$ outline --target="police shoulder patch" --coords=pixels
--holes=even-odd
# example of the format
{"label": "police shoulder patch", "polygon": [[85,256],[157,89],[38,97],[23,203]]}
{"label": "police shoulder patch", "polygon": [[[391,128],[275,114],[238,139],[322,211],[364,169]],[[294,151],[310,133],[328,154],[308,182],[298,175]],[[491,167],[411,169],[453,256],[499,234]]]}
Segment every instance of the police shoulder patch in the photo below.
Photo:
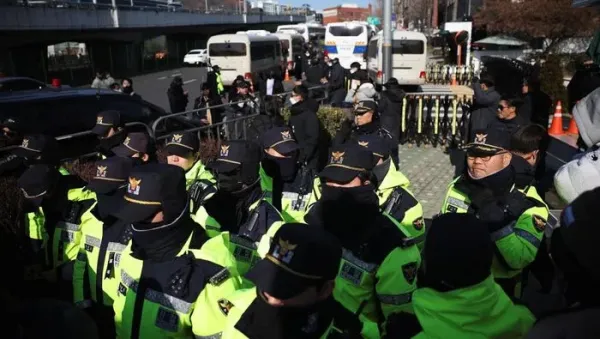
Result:
{"label": "police shoulder patch", "polygon": [[533,214],[532,217],[532,223],[534,227],[538,232],[542,232],[545,230],[546,224],[547,223],[545,219],[540,216]]}
{"label": "police shoulder patch", "polygon": [[424,227],[425,224],[424,221],[423,217],[418,217],[413,221],[413,225],[414,227],[417,231],[421,231]]}
{"label": "police shoulder patch", "polygon": [[401,266],[404,277],[409,284],[412,284],[415,280],[417,275],[418,267],[417,262],[412,262]]}
{"label": "police shoulder patch", "polygon": [[209,283],[212,285],[217,286],[221,285],[222,283],[230,277],[230,273],[228,269],[224,268],[218,272],[209,279]]}
{"label": "police shoulder patch", "polygon": [[219,299],[218,302],[219,307],[222,313],[227,316],[230,310],[234,306],[229,300],[225,299]]}

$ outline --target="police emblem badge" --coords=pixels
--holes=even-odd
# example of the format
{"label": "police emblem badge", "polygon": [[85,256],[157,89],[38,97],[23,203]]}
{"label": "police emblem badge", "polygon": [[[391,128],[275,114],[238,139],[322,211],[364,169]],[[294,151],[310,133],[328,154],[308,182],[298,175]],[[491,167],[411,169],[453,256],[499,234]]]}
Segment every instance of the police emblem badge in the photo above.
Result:
{"label": "police emblem badge", "polygon": [[135,195],[139,195],[140,185],[140,184],[142,180],[131,177],[129,179],[128,190],[127,188],[128,193]]}
{"label": "police emblem badge", "polygon": [[415,280],[417,275],[418,267],[416,262],[412,262],[405,265],[402,265],[402,270],[404,277],[409,284],[412,284]]}
{"label": "police emblem badge", "polygon": [[223,157],[227,157],[229,152],[230,145],[221,145],[220,150],[220,156]]}
{"label": "police emblem badge", "polygon": [[539,216],[534,214],[533,216],[532,214],[532,221],[535,228],[538,232],[542,232],[545,230],[546,224],[546,220]]}
{"label": "police emblem badge", "polygon": [[475,135],[475,139],[474,142],[480,144],[485,144],[487,139],[488,134],[485,134],[479,133]]}
{"label": "police emblem badge", "polygon": [[344,159],[343,157],[345,153],[346,152],[332,152],[331,155],[331,164],[342,164]]}

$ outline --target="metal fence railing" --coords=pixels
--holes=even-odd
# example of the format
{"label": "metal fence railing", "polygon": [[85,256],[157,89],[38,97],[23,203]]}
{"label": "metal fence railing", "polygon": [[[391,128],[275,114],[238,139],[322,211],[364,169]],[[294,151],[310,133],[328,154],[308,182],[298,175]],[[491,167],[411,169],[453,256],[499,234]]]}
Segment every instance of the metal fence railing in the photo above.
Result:
{"label": "metal fence railing", "polygon": [[469,121],[472,102],[470,98],[444,93],[407,93],[403,101],[401,113],[400,136],[400,143],[416,144],[417,147],[424,145],[431,145],[436,148],[439,145],[445,145],[457,147],[467,143],[469,136]]}
{"label": "metal fence railing", "polygon": [[432,84],[447,85],[452,84],[454,80],[457,85],[463,85],[470,86],[475,75],[475,71],[473,67],[469,66],[446,65],[438,64],[431,64],[427,66],[426,75],[426,82]]}

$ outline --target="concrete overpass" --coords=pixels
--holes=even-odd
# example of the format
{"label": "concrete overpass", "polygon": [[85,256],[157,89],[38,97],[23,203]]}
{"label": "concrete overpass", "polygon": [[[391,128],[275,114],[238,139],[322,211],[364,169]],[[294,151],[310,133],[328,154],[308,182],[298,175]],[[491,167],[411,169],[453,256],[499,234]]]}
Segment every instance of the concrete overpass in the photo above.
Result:
{"label": "concrete overpass", "polygon": [[[98,69],[106,70],[116,77],[129,77],[143,73],[180,66],[184,54],[191,49],[205,47],[207,39],[213,35],[251,29],[274,30],[278,25],[305,22],[305,17],[289,15],[269,15],[258,13],[237,13],[233,12],[207,13],[136,6],[134,1],[112,0],[109,4],[90,3],[84,4],[71,2],[58,5],[54,2],[43,5],[7,5],[0,3],[0,72],[10,75],[30,76],[47,82],[54,77],[62,78],[64,84],[79,85],[89,83]],[[47,46],[65,42],[73,42],[85,47],[85,53],[73,63],[73,59],[65,65],[59,65],[67,57],[61,51],[59,59],[50,53]]]}

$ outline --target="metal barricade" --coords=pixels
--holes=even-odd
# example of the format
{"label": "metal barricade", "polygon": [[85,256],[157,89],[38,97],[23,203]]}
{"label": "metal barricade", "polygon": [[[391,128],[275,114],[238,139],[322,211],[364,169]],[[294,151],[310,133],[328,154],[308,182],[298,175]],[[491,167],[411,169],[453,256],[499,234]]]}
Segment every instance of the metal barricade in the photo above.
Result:
{"label": "metal barricade", "polygon": [[467,143],[469,135],[469,123],[471,100],[465,96],[461,97],[446,93],[407,93],[403,101],[401,113],[400,136],[400,143],[411,146],[415,143],[417,147],[431,145],[435,148],[439,145],[451,147],[459,147]]}
{"label": "metal barricade", "polygon": [[461,85],[470,86],[474,77],[474,68],[470,66],[445,65],[441,64],[429,64],[427,67],[427,75],[426,82],[430,84],[443,85],[451,85],[454,77],[456,80],[456,84]]}

